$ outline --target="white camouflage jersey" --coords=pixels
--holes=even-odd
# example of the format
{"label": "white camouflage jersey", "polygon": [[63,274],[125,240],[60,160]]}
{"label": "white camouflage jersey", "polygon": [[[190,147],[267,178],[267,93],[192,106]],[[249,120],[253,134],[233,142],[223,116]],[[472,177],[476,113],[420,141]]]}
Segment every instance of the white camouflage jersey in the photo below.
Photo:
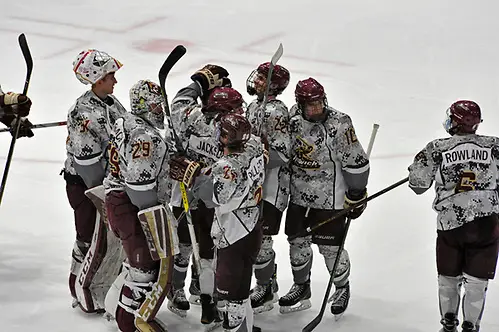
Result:
{"label": "white camouflage jersey", "polygon": [[[197,91],[188,88],[180,90],[172,103],[171,112],[174,126],[179,129],[177,132],[179,138],[182,143],[187,158],[193,161],[199,162],[203,168],[211,166],[213,164],[223,156],[223,151],[219,149],[218,145],[215,138],[215,127],[213,118],[206,116],[201,110],[201,106],[197,102]],[[173,185],[172,198],[171,205],[178,207],[182,206],[179,183],[175,181]]]}
{"label": "white camouflage jersey", "polygon": [[104,186],[107,192],[115,190],[118,191],[131,190],[138,194],[145,192],[157,192],[157,201],[164,204],[168,204],[170,200],[171,188],[171,181],[168,175],[169,169],[168,161],[170,156],[167,143],[157,128],[156,128],[139,116],[134,115],[130,113],[126,113],[115,121],[114,131],[110,146],[110,171],[104,182]]}
{"label": "white camouflage jersey", "polygon": [[[260,128],[265,134],[268,141],[270,158],[279,160],[280,166],[266,169],[263,199],[268,202],[277,207],[281,212],[285,210],[288,204],[289,193],[290,170],[288,165],[290,156],[291,140],[289,130],[289,118],[288,109],[282,101],[275,99],[271,99],[266,105],[264,113],[264,121]],[[246,115],[252,126],[252,133],[257,136],[261,114],[261,106],[263,102],[257,99],[249,104]]]}
{"label": "white camouflage jersey", "polygon": [[369,162],[366,154],[356,136],[352,122],[349,116],[328,106],[326,110],[327,118],[322,122],[313,122],[307,121],[302,117],[301,112],[292,109],[293,116],[290,120],[290,130],[292,139],[291,158],[291,179],[290,184],[291,202],[298,205],[316,209],[336,210],[343,209],[345,191],[350,189],[361,190],[366,189],[369,171]]}
{"label": "white camouflage jersey", "polygon": [[455,135],[449,138],[435,140],[427,144],[425,148],[416,155],[413,163],[409,168],[409,186],[417,193],[427,191],[435,180],[436,197],[433,203],[433,209],[438,212],[437,225],[438,230],[450,230],[461,226],[470,221],[499,212],[497,187],[499,182],[498,170],[499,164],[499,138],[495,137],[471,134],[467,135]]}
{"label": "white camouflage jersey", "polygon": [[67,119],[67,125],[68,135],[66,143],[67,157],[65,164],[65,171],[71,174],[76,175],[73,163],[77,163],[83,166],[87,166],[97,163],[101,163],[103,169],[107,171],[108,159],[107,151],[110,135],[114,121],[127,111],[125,109],[114,96],[109,95],[104,102],[90,90],[77,99],[75,104],[70,108]]}
{"label": "white camouflage jersey", "polygon": [[205,173],[209,178],[205,185],[210,187],[212,194],[211,200],[215,205],[215,216],[211,231],[211,235],[217,248],[224,248],[238,241],[250,233],[254,228],[259,218],[259,204],[262,199],[265,173],[262,143],[259,138],[253,136],[247,144],[244,152],[231,154],[223,157],[219,160]]}

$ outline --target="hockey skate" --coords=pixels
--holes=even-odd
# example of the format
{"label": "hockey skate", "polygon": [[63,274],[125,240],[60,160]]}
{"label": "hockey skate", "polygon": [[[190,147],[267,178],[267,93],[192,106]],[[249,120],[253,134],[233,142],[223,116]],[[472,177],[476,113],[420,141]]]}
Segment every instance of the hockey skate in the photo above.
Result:
{"label": "hockey skate", "polygon": [[184,319],[187,315],[187,312],[190,308],[190,304],[185,295],[183,288],[175,290],[171,289],[168,295],[168,309],[175,314]]}
{"label": "hockey skate", "polygon": [[[457,327],[459,323],[454,313],[446,313],[440,323],[444,326],[443,327],[439,332],[457,332]],[[467,330],[462,330],[465,331]]]}
{"label": "hockey skate", "polygon": [[311,304],[310,299],[311,296],[310,281],[308,281],[303,284],[293,284],[289,292],[284,296],[279,299],[280,313],[283,314],[306,310],[311,308]]}
{"label": "hockey skate", "polygon": [[217,308],[217,306],[210,295],[206,294],[200,294],[200,301],[202,309],[201,323],[202,323],[204,327],[206,332],[210,332],[216,329],[222,325],[223,318]]}
{"label": "hockey skate", "polygon": [[479,329],[474,327],[472,322],[464,321],[462,325],[462,332],[478,332]]}
{"label": "hockey skate", "polygon": [[350,297],[350,290],[349,283],[348,283],[342,287],[337,287],[335,291],[328,301],[328,302],[332,302],[331,309],[331,313],[335,316],[335,320],[338,321],[342,316],[346,310],[348,306]]}
{"label": "hockey skate", "polygon": [[189,301],[190,303],[196,305],[201,305],[200,298],[201,291],[200,290],[199,280],[198,277],[191,277],[191,282],[189,288],[189,294],[190,292]]}

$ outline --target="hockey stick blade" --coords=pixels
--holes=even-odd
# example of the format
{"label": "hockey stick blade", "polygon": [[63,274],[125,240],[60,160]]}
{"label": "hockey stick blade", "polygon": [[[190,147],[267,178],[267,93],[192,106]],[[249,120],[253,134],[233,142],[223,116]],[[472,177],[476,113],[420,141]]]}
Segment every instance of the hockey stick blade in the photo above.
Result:
{"label": "hockey stick blade", "polygon": [[275,66],[281,57],[282,57],[283,53],[283,48],[282,43],[280,43],[278,48],[271,60],[272,65]]}
{"label": "hockey stick blade", "polygon": [[[3,174],[0,190],[0,205],[1,205],[9,171],[17,138],[18,137],[21,124],[21,119],[17,118],[16,121],[14,134],[12,138],[8,154],[6,163]],[[33,68],[33,61],[27,42],[25,34],[19,35],[18,40],[27,68],[26,78],[23,90],[23,94],[26,95],[28,90],[32,72]]]}
{"label": "hockey stick blade", "polygon": [[186,48],[182,45],[178,45],[172,51],[167,58],[160,69],[159,74],[159,79],[160,85],[165,101],[165,112],[167,116],[170,116],[170,111],[166,91],[166,79],[169,73],[173,67],[186,53]]}

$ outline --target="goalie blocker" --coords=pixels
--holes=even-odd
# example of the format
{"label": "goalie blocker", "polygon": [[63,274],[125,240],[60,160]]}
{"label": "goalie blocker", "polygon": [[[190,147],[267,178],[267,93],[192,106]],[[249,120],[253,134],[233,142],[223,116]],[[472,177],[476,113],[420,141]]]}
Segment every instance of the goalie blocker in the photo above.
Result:
{"label": "goalie blocker", "polygon": [[[106,311],[116,318],[117,323],[121,332],[133,332],[137,331],[158,332],[166,331],[164,324],[155,318],[170,288],[174,257],[179,251],[175,228],[175,218],[167,206],[159,205],[133,213],[138,210],[131,202],[126,193],[122,192],[112,192],[107,195],[106,202],[112,227],[122,240],[123,246],[128,254],[130,265],[125,268],[112,286],[106,297]],[[125,210],[132,213],[118,213]],[[130,256],[136,259],[130,260]]]}

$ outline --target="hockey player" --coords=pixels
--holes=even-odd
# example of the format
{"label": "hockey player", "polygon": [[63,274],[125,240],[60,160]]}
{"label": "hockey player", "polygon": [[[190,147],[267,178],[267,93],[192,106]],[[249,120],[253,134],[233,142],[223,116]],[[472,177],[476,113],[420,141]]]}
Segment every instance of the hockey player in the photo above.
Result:
{"label": "hockey player", "polygon": [[250,75],[247,80],[247,92],[258,97],[247,107],[247,117],[252,126],[252,133],[257,136],[264,135],[269,146],[269,161],[267,165],[263,195],[263,234],[262,245],[254,267],[257,283],[251,294],[251,304],[256,314],[273,309],[273,303],[278,301],[278,287],[276,275],[275,253],[273,249],[273,241],[272,237],[278,234],[283,213],[288,204],[289,192],[289,170],[288,166],[291,140],[289,132],[289,116],[287,106],[276,97],[281,94],[289,84],[290,75],[287,69],[279,65],[274,66],[270,82],[268,100],[264,101],[266,82],[270,66],[270,62],[259,65]]}
{"label": "hockey player", "polygon": [[106,195],[106,204],[110,226],[121,240],[128,259],[128,268],[118,277],[106,299],[106,310],[115,317],[120,332],[166,331],[165,327],[155,316],[168,292],[170,287],[174,253],[178,250],[176,242],[173,216],[167,205],[170,199],[171,186],[168,174],[169,146],[158,130],[164,128],[164,102],[159,85],[148,80],[140,80],[130,90],[131,112],[116,120],[110,152],[111,171],[105,181]]}
{"label": "hockey player", "polygon": [[16,118],[21,116],[21,123],[18,134],[18,138],[23,137],[33,137],[34,135],[30,128],[32,125],[30,121],[26,118],[29,114],[32,103],[29,97],[22,94],[11,92],[4,93],[0,86],[0,122],[4,123],[10,130],[11,134],[13,134],[15,129],[14,127]]}
{"label": "hockey player", "polygon": [[447,118],[444,124],[445,129],[452,137],[433,140],[420,152],[415,156],[413,164],[409,168],[409,186],[417,194],[421,194],[428,190],[435,180],[436,197],[432,206],[437,213],[437,236],[436,251],[439,293],[439,303],[441,316],[442,332],[457,332],[458,316],[460,302],[461,286],[465,287],[462,303],[463,317],[462,332],[477,332],[482,318],[488,281],[494,278],[498,255],[499,231],[498,221],[499,205],[498,198],[499,138],[479,135],[475,133],[481,120],[481,108],[473,101],[461,100],[452,104],[447,111]]}
{"label": "hockey player", "polygon": [[[214,139],[214,118],[220,111],[237,109],[242,111],[243,100],[239,92],[230,88],[220,88],[231,85],[227,71],[222,67],[215,65],[206,65],[191,76],[193,83],[179,91],[172,102],[172,116],[174,128],[178,128],[178,136],[183,145],[183,153],[190,159],[206,166],[211,165],[223,155]],[[220,324],[213,295],[214,288],[213,253],[213,242],[210,236],[210,231],[213,220],[214,210],[206,207],[203,202],[189,204],[199,248],[201,271],[199,271],[199,281],[200,300],[202,307],[202,313],[201,322],[211,328]],[[180,254],[176,256],[172,291],[169,297],[169,309],[182,317],[186,317],[186,312],[190,306],[183,289],[192,249],[186,218],[179,221],[178,231]],[[173,182],[172,203],[174,214],[178,217],[184,210],[181,199],[181,194],[178,182]],[[196,287],[196,278],[192,278],[190,290]]]}
{"label": "hockey player", "polygon": [[[104,255],[116,253],[111,250],[106,250],[106,241],[109,248],[114,237],[110,232],[111,239],[106,239],[105,211],[96,211],[102,208],[102,202],[96,205],[87,196],[104,198],[102,183],[108,169],[108,158],[107,151],[112,125],[117,117],[127,111],[112,94],[116,83],[115,73],[123,65],[105,52],[91,49],[80,52],[73,63],[73,70],[78,80],[85,85],[91,85],[91,89],[79,97],[69,111],[67,122],[68,135],[66,143],[67,157],[63,170],[68,200],[74,212],[76,231],[76,239],[72,255],[72,262],[69,280],[69,288],[74,299],[73,306],[79,305],[82,310],[89,313],[103,311],[105,295],[114,278],[113,274],[118,272],[121,262],[103,266],[107,273],[103,274],[98,272]],[[117,246],[120,253],[122,246]]]}
{"label": "hockey player", "polygon": [[[295,91],[296,103],[290,111],[294,114],[290,120],[290,131],[293,138],[291,153],[290,201],[287,213],[285,232],[287,236],[294,236],[302,232],[308,227],[333,216],[341,210],[350,206],[365,198],[369,172],[369,163],[368,158],[355,134],[354,128],[350,117],[327,105],[326,97],[323,86],[312,77],[298,82]],[[314,231],[311,235],[290,240],[290,256],[294,284],[288,293],[279,299],[281,314],[307,309],[311,306],[309,298],[311,297],[310,278],[312,263],[312,254],[311,243],[316,243],[330,273],[333,267],[336,255],[340,254],[340,262],[334,274],[334,283],[336,290],[332,297],[331,311],[335,316],[343,314],[347,307],[350,295],[349,279],[350,263],[347,250],[338,253],[345,226],[344,216],[326,224]],[[365,208],[365,204],[349,212],[348,217],[352,219],[358,218]]]}
{"label": "hockey player", "polygon": [[193,191],[195,196],[201,199],[207,206],[215,207],[215,219],[211,231],[217,251],[216,278],[217,289],[220,297],[227,301],[224,313],[223,329],[228,332],[261,331],[253,326],[253,313],[249,297],[253,265],[260,248],[262,236],[259,220],[259,207],[262,197],[262,187],[265,175],[263,151],[261,141],[256,139],[249,144],[251,125],[243,115],[232,113],[222,115],[217,125],[217,140],[223,150],[223,157],[210,167],[203,170],[204,175],[194,179],[201,171],[201,165],[184,157],[173,158],[170,162],[170,170],[172,178],[182,181],[190,187],[195,179]]}

